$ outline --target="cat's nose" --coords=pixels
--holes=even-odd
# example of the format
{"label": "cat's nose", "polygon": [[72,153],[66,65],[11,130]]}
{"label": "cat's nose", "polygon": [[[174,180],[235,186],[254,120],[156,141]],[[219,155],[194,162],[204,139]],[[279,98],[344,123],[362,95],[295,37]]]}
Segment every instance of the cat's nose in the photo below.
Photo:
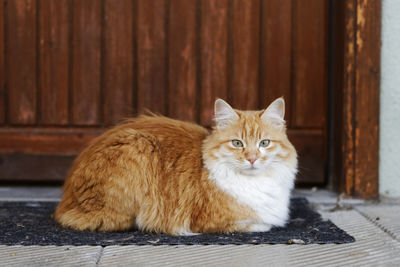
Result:
{"label": "cat's nose", "polygon": [[248,160],[253,166],[254,162],[258,159],[255,158],[247,158],[247,162]]}

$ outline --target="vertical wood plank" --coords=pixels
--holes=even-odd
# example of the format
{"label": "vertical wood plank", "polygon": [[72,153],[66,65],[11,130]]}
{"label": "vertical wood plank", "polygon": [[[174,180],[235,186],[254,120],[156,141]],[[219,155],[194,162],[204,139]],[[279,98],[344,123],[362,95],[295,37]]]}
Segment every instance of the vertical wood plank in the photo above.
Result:
{"label": "vertical wood plank", "polygon": [[34,124],[37,118],[36,113],[37,97],[36,62],[36,15],[37,13],[35,0],[15,0],[7,2],[7,42],[6,46],[7,56],[7,72],[9,111],[8,110],[10,124]]}
{"label": "vertical wood plank", "polygon": [[197,1],[177,0],[170,0],[170,7],[169,36],[169,108],[168,112],[171,117],[186,120],[195,121],[197,116],[196,112],[197,108],[196,91],[197,78],[196,35],[196,25],[197,13],[196,7]]}
{"label": "vertical wood plank", "polygon": [[357,0],[357,4],[356,61],[357,70],[355,78],[355,97],[357,101],[355,108],[355,123],[354,142],[356,146],[355,161],[355,173],[354,190],[353,195],[364,197],[378,197],[379,153],[379,109],[380,87],[380,51],[379,47],[381,32],[381,26],[380,22],[381,14],[381,1],[363,1]]}
{"label": "vertical wood plank", "polygon": [[72,123],[76,125],[95,125],[101,122],[100,114],[101,106],[101,96],[100,92],[101,74],[101,16],[102,11],[101,1],[95,0],[73,0],[73,41],[72,45],[73,49],[72,54],[72,98],[71,113]]}
{"label": "vertical wood plank", "polygon": [[338,71],[343,71],[343,83],[338,84],[340,93],[342,93],[338,102],[341,109],[337,114],[344,114],[340,118],[340,127],[344,130],[337,134],[342,134],[343,145],[337,146],[342,149],[341,154],[343,157],[343,164],[339,166],[343,173],[340,173],[341,183],[341,189],[345,191],[348,195],[352,195],[354,187],[355,167],[354,121],[354,117],[353,112],[355,108],[354,94],[355,76],[356,68],[355,59],[356,55],[355,46],[356,30],[355,23],[357,11],[355,0],[348,1],[340,0],[335,4],[341,6],[336,8],[336,10],[342,9],[343,15],[343,31],[339,34],[343,36],[343,40],[336,38],[337,41],[343,41],[342,45],[344,46],[343,51],[343,67]]}
{"label": "vertical wood plank", "polygon": [[156,1],[138,0],[138,30],[137,45],[138,79],[137,98],[138,111],[142,112],[147,109],[153,112],[164,114],[166,113],[167,91],[168,86],[167,81],[167,56],[166,27],[167,1],[163,0]]}
{"label": "vertical wood plank", "polygon": [[338,189],[351,196],[366,198],[378,198],[379,186],[379,156],[378,152],[379,136],[378,128],[379,122],[380,50],[375,48],[380,46],[381,1],[335,0],[335,20],[335,51],[338,59],[334,61],[335,87],[335,129],[336,155],[334,165],[336,182]]}
{"label": "vertical wood plank", "polygon": [[296,1],[293,2],[293,39],[292,43],[293,51],[293,86],[295,101],[292,115],[294,126],[302,128],[315,128],[324,127],[326,122],[327,104],[326,98],[327,84],[327,52],[328,44],[327,40],[329,15],[328,14],[328,0],[309,0],[306,5]]}
{"label": "vertical wood plank", "polygon": [[5,1],[0,1],[0,124],[6,123],[5,122],[5,70],[5,54],[4,45],[5,41],[4,30],[4,22],[5,18],[4,5]]}
{"label": "vertical wood plank", "polygon": [[227,100],[227,87],[228,83],[227,70],[227,58],[228,36],[228,0],[203,0],[201,7],[201,27],[200,38],[201,42],[200,46],[201,52],[201,107],[200,121],[202,125],[211,126],[214,110],[214,102],[216,98],[222,98]]}
{"label": "vertical wood plank", "polygon": [[291,38],[292,0],[263,0],[261,3],[262,14],[261,23],[261,28],[260,75],[260,94],[261,108],[265,108],[274,100],[279,97],[283,96],[286,103],[286,109],[285,118],[289,126],[291,126],[291,120],[290,116],[292,108],[291,89]]}
{"label": "vertical wood plank", "polygon": [[259,109],[259,96],[258,92],[259,86],[259,42],[260,10],[260,1],[234,0],[232,8],[230,34],[231,49],[230,54],[231,60],[230,64],[232,68],[230,74],[230,100],[233,107],[240,109]]}
{"label": "vertical wood plank", "polygon": [[40,101],[40,116],[39,120],[40,124],[64,125],[68,123],[68,104],[69,74],[69,19],[70,13],[68,0],[60,0],[54,1],[40,0],[39,21],[39,57],[40,75],[39,79]]}
{"label": "vertical wood plank", "polygon": [[104,29],[104,75],[103,79],[104,85],[103,89],[104,99],[104,122],[107,124],[113,124],[133,113],[134,74],[133,28],[134,14],[133,12],[134,4],[132,0],[119,0],[121,1],[106,0],[104,10],[105,14]]}

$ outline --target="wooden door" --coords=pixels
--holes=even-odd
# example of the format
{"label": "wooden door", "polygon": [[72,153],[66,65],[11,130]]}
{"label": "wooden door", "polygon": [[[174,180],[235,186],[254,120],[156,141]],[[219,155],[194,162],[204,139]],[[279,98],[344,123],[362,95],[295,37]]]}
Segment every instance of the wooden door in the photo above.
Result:
{"label": "wooden door", "polygon": [[318,184],[324,183],[327,158],[327,115],[328,23],[329,17],[328,0],[284,0],[84,0],[1,0],[0,8],[0,181],[62,181],[73,159],[91,139],[122,119],[142,112],[146,109],[178,119],[197,122],[205,126],[211,126],[213,103],[218,96],[240,109],[260,109],[265,107],[275,98],[284,96],[287,104],[286,115],[289,137],[299,152],[300,165],[299,182]]}

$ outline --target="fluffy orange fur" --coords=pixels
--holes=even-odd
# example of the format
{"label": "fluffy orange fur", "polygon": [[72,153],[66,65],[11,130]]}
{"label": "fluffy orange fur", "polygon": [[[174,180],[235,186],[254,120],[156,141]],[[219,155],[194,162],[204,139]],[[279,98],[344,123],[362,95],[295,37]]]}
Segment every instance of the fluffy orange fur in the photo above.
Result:
{"label": "fluffy orange fur", "polygon": [[[236,111],[239,117],[238,122],[227,129],[222,130],[215,127],[211,133],[201,126],[160,116],[141,116],[109,130],[94,140],[75,160],[63,187],[64,195],[54,214],[55,220],[64,227],[81,230],[98,231],[120,231],[130,229],[135,227],[146,231],[161,232],[175,235],[195,233],[206,233],[248,231],[250,226],[247,222],[258,222],[260,218],[253,209],[220,188],[209,176],[209,171],[205,166],[204,160],[213,160],[214,151],[230,142],[232,133],[239,130],[244,140],[250,139],[266,130],[269,126],[260,120],[263,111],[246,112]],[[282,156],[282,160],[296,161],[296,152],[286,137],[285,129],[270,131],[272,137],[288,152]],[[252,151],[233,151],[238,157],[246,159]]]}

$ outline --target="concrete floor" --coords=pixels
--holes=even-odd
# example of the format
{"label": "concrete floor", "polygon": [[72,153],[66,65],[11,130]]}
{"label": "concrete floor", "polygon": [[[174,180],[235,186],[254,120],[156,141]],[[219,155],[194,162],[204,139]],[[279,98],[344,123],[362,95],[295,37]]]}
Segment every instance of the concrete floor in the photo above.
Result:
{"label": "concrete floor", "polygon": [[[342,199],[337,207],[337,194],[324,190],[296,190],[293,195],[306,197],[323,217],[330,220],[356,238],[356,243],[338,245],[334,244],[324,245],[244,245],[174,246],[109,246],[104,248],[100,246],[0,246],[0,266],[149,266],[296,266],[400,266],[400,200],[384,200],[380,202],[367,202],[355,199]],[[48,187],[0,187],[0,201],[22,201],[27,200],[52,201],[59,200],[61,195],[60,188]]]}

